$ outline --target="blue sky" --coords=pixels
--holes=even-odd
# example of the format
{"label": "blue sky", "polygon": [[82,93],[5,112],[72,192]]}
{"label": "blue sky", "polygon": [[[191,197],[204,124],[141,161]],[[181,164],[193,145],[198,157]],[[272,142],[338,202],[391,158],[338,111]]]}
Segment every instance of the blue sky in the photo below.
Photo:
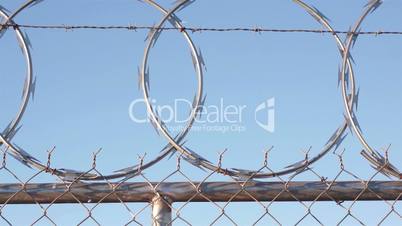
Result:
{"label": "blue sky", "polygon": [[[263,163],[263,151],[274,145],[269,166],[278,170],[304,157],[302,151],[312,146],[311,155],[316,154],[343,120],[343,109],[340,90],[337,86],[338,67],[341,60],[332,36],[323,34],[277,33],[245,33],[237,32],[223,33],[204,32],[190,34],[194,41],[200,48],[206,63],[205,81],[206,105],[219,105],[222,99],[226,105],[246,106],[240,125],[245,129],[241,132],[219,132],[195,131],[188,134],[188,145],[215,163],[221,151],[228,148],[223,166],[230,167],[258,169]],[[164,138],[157,135],[151,125],[134,123],[129,116],[129,104],[143,96],[137,85],[137,68],[141,63],[147,31],[47,30],[25,29],[32,44],[32,54],[37,84],[35,98],[30,104],[23,120],[23,127],[13,141],[42,161],[46,160],[46,149],[57,146],[52,165],[59,168],[89,169],[93,151],[103,148],[98,160],[98,167],[104,174],[137,163],[137,156],[147,153],[147,159],[152,159],[167,142]],[[400,168],[402,122],[398,116],[402,113],[402,76],[402,41],[399,36],[360,36],[353,50],[357,83],[361,90],[358,115],[364,133],[373,147],[380,148],[392,143],[391,160]],[[205,0],[197,1],[178,14],[186,26],[203,27],[248,27],[321,29],[320,25],[300,7],[291,1],[254,1]],[[14,19],[19,24],[79,25],[153,25],[160,20],[161,14],[150,6],[133,0],[108,1],[104,0],[74,1],[45,1],[21,13]],[[193,99],[197,83],[188,47],[180,33],[171,31],[162,34],[150,57],[151,96],[161,105],[172,105],[175,99]],[[4,128],[16,112],[20,100],[25,70],[24,61],[13,33],[10,29],[0,41],[0,60],[2,69],[0,126]],[[327,16],[336,30],[347,30],[359,16],[366,1],[327,1],[307,0],[308,4],[315,6]],[[402,30],[401,18],[402,2],[395,0],[386,0],[382,6],[363,23],[363,30]],[[359,153],[362,147],[350,133],[341,148],[346,148],[345,163],[349,170],[365,179],[374,173]],[[269,133],[255,124],[254,109],[269,98],[275,98],[275,133]],[[301,205],[275,204],[272,210],[285,225],[294,224],[306,211]],[[10,206],[3,212],[18,225],[24,225],[39,217],[36,207]],[[255,204],[231,204],[229,208],[241,226],[259,218],[257,212],[263,210]],[[339,221],[346,213],[333,204],[323,203],[314,206],[313,212],[327,224]],[[78,223],[84,209],[69,209],[61,204],[50,212],[60,225],[70,225],[69,216]],[[334,155],[330,154],[312,167],[322,175],[332,179],[339,171],[339,162]],[[208,211],[208,204],[194,204],[182,214],[196,225],[203,225],[203,218],[197,214],[200,209],[211,219],[219,215],[219,211]],[[361,202],[355,213],[366,223],[378,222],[382,216],[374,205]],[[156,182],[175,169],[175,159],[163,161],[145,173]],[[9,158],[10,166],[24,179],[35,173]],[[184,163],[184,171],[195,180],[200,180],[208,174]],[[1,0],[0,4],[13,12],[24,0]],[[107,205],[99,210],[99,216],[111,211],[117,215],[122,208]],[[9,175],[0,171],[0,181],[15,182]],[[297,180],[318,180],[311,174],[297,176]],[[99,217],[106,226],[117,220],[112,217]],[[55,181],[52,177],[42,175],[34,182]],[[16,217],[22,209],[32,210],[22,219]],[[191,109],[184,107],[176,113],[183,116]],[[146,114],[144,108],[135,108],[135,114]],[[210,180],[231,180],[217,175]],[[172,7],[172,1],[163,1],[163,6]],[[393,226],[398,218],[394,216],[388,223]],[[146,212],[141,219],[146,223],[149,217]],[[294,215],[288,217],[286,212],[290,209]],[[350,176],[344,175],[341,179],[352,180]],[[311,219],[307,219],[304,224],[312,225]],[[228,123],[217,123],[210,125],[223,126]],[[381,204],[384,214],[388,206]],[[344,225],[357,224],[352,220]],[[184,124],[172,122],[170,126]],[[171,180],[184,180],[181,176]]]}

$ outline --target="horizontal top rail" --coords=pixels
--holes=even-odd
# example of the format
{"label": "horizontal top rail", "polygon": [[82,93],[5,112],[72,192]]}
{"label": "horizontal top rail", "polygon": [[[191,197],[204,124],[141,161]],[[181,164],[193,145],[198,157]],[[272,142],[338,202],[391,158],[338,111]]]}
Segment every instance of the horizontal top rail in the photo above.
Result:
{"label": "horizontal top rail", "polygon": [[130,202],[150,202],[154,198],[156,194],[167,197],[174,202],[206,202],[210,201],[217,202],[224,202],[228,201],[235,202],[270,201],[337,201],[335,202],[358,200],[394,200],[401,199],[402,191],[402,181],[349,181],[335,182],[323,181],[309,182],[305,181],[295,182],[251,182],[206,182],[200,183],[180,182],[146,183],[141,182],[135,183],[93,183],[89,184],[83,183],[75,183],[71,184],[59,183],[13,184],[0,184],[0,204],[60,203],[96,203],[100,202],[105,203]]}

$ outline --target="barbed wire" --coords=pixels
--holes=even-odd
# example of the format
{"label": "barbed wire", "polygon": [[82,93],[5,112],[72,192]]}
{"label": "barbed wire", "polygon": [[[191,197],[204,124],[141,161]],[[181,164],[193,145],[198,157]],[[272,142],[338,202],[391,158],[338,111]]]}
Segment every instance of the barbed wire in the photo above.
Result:
{"label": "barbed wire", "polygon": [[[224,168],[220,165],[215,165],[196,152],[185,146],[183,142],[184,138],[190,130],[196,118],[200,115],[200,111],[205,101],[203,94],[203,74],[204,62],[200,50],[196,48],[191,38],[187,33],[179,18],[174,13],[186,7],[192,1],[181,1],[168,11],[152,0],[146,0],[145,2],[152,6],[164,14],[163,18],[155,29],[150,30],[147,37],[147,44],[145,49],[143,63],[139,71],[139,83],[143,91],[144,97],[151,121],[156,130],[161,132],[168,142],[166,146],[162,148],[159,155],[149,162],[129,167],[115,171],[114,173],[106,176],[102,176],[94,174],[88,174],[78,170],[62,168],[58,169],[49,167],[38,160],[20,147],[14,144],[8,139],[0,134],[1,143],[3,143],[12,155],[24,164],[62,177],[75,178],[78,174],[82,174],[81,180],[97,180],[112,179],[138,176],[138,169],[152,166],[164,158],[169,154],[177,151],[181,153],[184,159],[195,166],[235,177],[242,178],[252,175],[257,178],[266,178],[279,176],[297,172],[299,173],[305,170],[312,164],[319,160],[328,153],[332,148],[337,149],[345,137],[344,134],[348,126],[347,120],[343,121],[317,155],[310,158],[307,153],[305,158],[288,166],[283,169],[278,171],[262,172],[248,169],[230,168]],[[147,62],[150,50],[154,46],[163,30],[158,29],[164,27],[165,22],[168,22],[183,33],[185,39],[190,46],[192,59],[197,76],[198,84],[191,111],[190,116],[185,128],[174,137],[172,137],[157,113],[152,109],[152,105],[148,102],[149,98],[149,71]],[[336,44],[341,54],[345,49],[344,44],[334,31],[326,18],[315,8],[306,4],[300,0],[293,1],[302,8],[316,20],[320,24],[333,34]],[[348,55],[347,64],[351,73],[349,78],[350,82],[348,104],[350,108],[354,108],[355,102],[356,92],[351,60]],[[14,25],[13,18],[19,13],[37,1],[30,0],[15,12],[9,16],[4,12],[5,24]],[[27,97],[23,102],[30,101]],[[34,84],[28,84],[28,89]]]}
{"label": "barbed wire", "polygon": [[[14,29],[26,62],[27,71],[22,100],[17,114],[4,131],[0,133],[0,153],[3,157],[0,166],[0,172],[18,183],[12,184],[0,184],[0,222],[11,225],[9,217],[4,213],[7,206],[17,203],[36,204],[41,210],[41,215],[33,224],[45,219],[56,225],[48,214],[48,210],[56,203],[76,203],[86,209],[87,215],[79,224],[92,220],[96,224],[100,225],[93,213],[99,204],[107,202],[121,203],[133,216],[127,224],[134,223],[139,224],[137,216],[147,208],[152,208],[152,221],[166,225],[180,221],[192,225],[181,214],[181,210],[192,202],[200,201],[212,203],[220,212],[219,216],[211,220],[213,225],[224,217],[235,225],[235,221],[228,213],[227,206],[230,202],[246,201],[258,203],[264,210],[263,214],[256,222],[267,216],[280,225],[279,221],[271,210],[272,203],[280,201],[292,201],[301,205],[307,211],[296,223],[305,222],[308,216],[319,224],[323,224],[312,208],[319,201],[334,201],[337,207],[345,211],[338,225],[350,219],[361,225],[365,225],[354,210],[356,202],[360,200],[377,200],[384,203],[390,210],[384,215],[380,215],[379,225],[389,219],[391,214],[396,215],[398,220],[402,219],[396,205],[402,196],[401,181],[374,181],[380,173],[389,177],[401,179],[401,172],[390,163],[388,156],[389,147],[385,149],[383,155],[369,145],[362,133],[355,114],[359,93],[356,88],[352,59],[350,52],[359,35],[402,35],[402,31],[360,31],[360,27],[365,18],[382,4],[382,0],[370,0],[355,24],[349,31],[334,30],[327,19],[318,9],[299,0],[293,0],[317,21],[324,29],[280,29],[236,27],[232,28],[185,27],[175,13],[194,1],[188,0],[179,0],[169,11],[152,0],[143,0],[163,14],[163,18],[157,25],[149,26],[49,25],[16,24],[13,20],[18,14],[41,0],[30,0],[10,15],[0,7],[0,15],[5,21],[0,27],[0,35],[9,28]],[[271,169],[268,163],[271,148],[264,153],[263,164],[255,170],[223,167],[222,162],[226,150],[220,153],[218,163],[214,164],[202,156],[200,151],[194,151],[185,145],[184,139],[190,130],[196,118],[200,116],[205,102],[203,90],[203,73],[205,65],[200,49],[195,46],[189,34],[191,32],[247,32],[308,33],[331,34],[343,60],[338,82],[342,89],[345,118],[316,156],[309,156],[309,148],[303,159],[279,170]],[[96,164],[99,151],[94,153],[92,167],[86,170],[78,170],[63,168],[56,168],[51,165],[53,149],[48,152],[47,162],[41,162],[27,151],[11,141],[18,131],[20,122],[30,99],[35,91],[35,78],[32,71],[32,60],[28,36],[22,29],[55,29],[72,30],[76,29],[121,30],[148,30],[143,60],[141,66],[138,70],[139,85],[142,89],[149,117],[157,132],[164,136],[167,142],[158,155],[149,161],[145,161],[145,156],[139,158],[139,163],[104,175]],[[163,31],[180,31],[190,48],[197,81],[191,112],[185,127],[173,137],[150,102],[150,91],[148,56]],[[344,164],[343,157],[344,151],[337,152],[347,134],[348,127],[356,135],[364,149],[361,154],[374,167],[374,173],[367,180],[357,176]],[[177,167],[171,171],[162,170],[167,176],[155,182],[143,172],[169,155],[177,155]],[[325,177],[314,170],[311,165],[330,153],[338,157],[339,165],[331,168],[337,175],[333,178]],[[21,179],[6,160],[8,153],[23,164],[36,169],[35,174],[26,180]],[[181,159],[203,170],[206,174],[200,182],[194,182],[194,178],[186,173],[181,166]],[[44,174],[49,174],[62,182],[54,184],[33,184],[31,182]],[[305,182],[293,181],[300,173],[312,173],[315,181]],[[131,211],[126,202],[143,202],[148,203],[146,207],[138,211]],[[225,176],[231,183],[209,182],[209,178],[217,174]],[[176,176],[180,177],[185,182],[169,183]],[[354,181],[340,181],[343,175],[354,178]],[[274,178],[275,182],[260,181],[261,178]],[[127,181],[134,177],[142,182],[131,183]],[[176,202],[184,202],[178,209],[172,204]],[[346,42],[340,39],[339,34],[346,34]],[[87,183],[92,180],[102,181],[104,183]],[[168,21],[173,27],[164,27]],[[341,202],[351,201],[350,205]],[[220,205],[220,201],[228,204]]]}
{"label": "barbed wire", "polygon": [[[309,155],[310,148],[307,152],[305,158],[281,169],[276,171],[263,171],[250,169],[226,168],[221,165],[213,163],[201,155],[199,151],[195,151],[184,145],[181,137],[188,132],[186,128],[183,132],[179,134],[180,139],[173,137],[170,132],[150,101],[151,100],[149,88],[149,70],[148,59],[150,51],[157,41],[162,31],[158,30],[151,30],[148,35],[141,68],[139,76],[144,99],[150,119],[156,130],[160,132],[174,149],[176,151],[182,154],[184,159],[197,167],[233,177],[242,178],[248,177],[252,174],[254,178],[270,178],[295,173],[300,173],[308,169],[310,165],[318,161],[332,149],[337,149],[342,142],[346,135],[345,134],[348,127],[348,122],[346,118],[334,132],[316,155],[311,157]],[[198,90],[192,105],[193,109],[190,116],[190,120],[200,115],[204,101],[200,102],[200,97],[203,96],[202,90],[203,84],[203,75],[202,70],[204,61],[200,51],[192,49],[192,60],[197,74]],[[348,95],[347,104],[350,111],[356,106],[357,95],[355,85],[352,60],[349,54],[345,58],[349,72],[348,79],[350,85],[347,91]],[[326,17],[315,8],[300,0],[294,0],[293,2],[302,8],[316,20],[321,25],[329,31],[334,31]],[[179,11],[186,5],[186,1],[182,1],[170,10],[160,9],[164,15],[157,27],[163,27],[167,21],[176,26],[181,27],[180,19],[175,16],[175,12]],[[333,34],[335,41],[342,58],[345,50],[344,44],[337,34]]]}
{"label": "barbed wire", "polygon": [[359,35],[370,35],[374,36],[383,35],[402,35],[402,31],[387,31],[383,30],[373,31],[357,31],[335,30],[331,31],[322,29],[279,29],[259,27],[256,26],[252,27],[186,27],[179,28],[175,27],[161,27],[145,25],[70,25],[66,24],[56,25],[25,24],[2,24],[0,27],[11,28],[41,29],[58,30],[129,30],[129,31],[146,30],[179,31],[181,32],[186,31],[195,33],[198,32],[200,33],[205,32],[241,32],[264,33],[304,33],[327,34],[336,34]]}

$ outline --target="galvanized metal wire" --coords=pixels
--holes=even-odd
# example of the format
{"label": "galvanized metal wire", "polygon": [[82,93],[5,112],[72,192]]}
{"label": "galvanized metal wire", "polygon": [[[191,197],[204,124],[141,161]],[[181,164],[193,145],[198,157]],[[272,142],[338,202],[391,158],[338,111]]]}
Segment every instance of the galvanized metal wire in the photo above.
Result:
{"label": "galvanized metal wire", "polygon": [[[320,225],[324,225],[324,220],[319,217],[313,208],[318,202],[327,201],[334,203],[344,212],[337,223],[339,225],[351,220],[356,224],[364,225],[370,224],[355,213],[357,203],[362,200],[375,200],[384,204],[389,210],[384,216],[380,214],[377,224],[383,224],[392,214],[400,221],[402,217],[396,205],[402,196],[401,181],[376,181],[380,174],[401,180],[401,173],[388,159],[388,147],[383,155],[370,145],[362,132],[356,114],[358,95],[350,51],[360,35],[402,35],[401,31],[361,31],[360,27],[366,18],[381,6],[382,0],[370,0],[364,9],[362,14],[349,31],[338,31],[333,28],[324,14],[314,7],[301,0],[292,1],[315,19],[326,30],[302,29],[232,28],[209,28],[185,27],[175,13],[191,4],[193,0],[180,0],[170,9],[166,9],[153,0],[144,0],[145,3],[162,13],[163,17],[157,25],[151,26],[43,25],[14,24],[14,18],[41,0],[28,0],[12,14],[0,7],[0,16],[5,20],[0,26],[0,36],[11,28],[15,31],[26,62],[27,71],[22,100],[17,113],[0,135],[2,161],[0,171],[18,183],[6,184],[6,180],[0,182],[0,220],[2,224],[13,225],[12,220],[3,213],[10,205],[22,203],[33,204],[39,208],[42,215],[33,221],[32,225],[41,224],[45,221],[53,226],[58,224],[47,212],[58,203],[75,203],[84,209],[85,217],[76,224],[80,225],[90,222],[101,226],[100,221],[93,214],[95,210],[105,203],[117,203],[125,208],[130,215],[130,219],[125,225],[133,224],[144,225],[138,217],[148,209],[152,209],[153,217],[150,222],[154,225],[169,225],[176,223],[190,225],[194,224],[181,212],[194,202],[210,203],[218,212],[218,216],[207,223],[213,225],[224,219],[233,225],[237,225],[236,219],[226,210],[231,202],[252,202],[263,208],[263,213],[253,224],[258,224],[268,218],[275,224],[281,225],[281,219],[272,210],[274,203],[288,201],[297,202],[306,213],[295,221],[296,225],[307,222],[308,218]],[[338,74],[341,86],[345,118],[316,156],[311,156],[307,153],[304,159],[280,170],[271,169],[268,163],[268,156],[272,148],[265,153],[263,164],[256,169],[225,168],[222,163],[225,152],[220,155],[218,165],[203,157],[201,151],[186,146],[184,141],[205,103],[204,89],[204,61],[201,53],[192,39],[189,32],[220,32],[249,32],[310,33],[331,34],[342,57],[342,65]],[[149,30],[138,77],[150,119],[156,130],[162,134],[168,143],[156,157],[148,161],[143,158],[135,165],[107,174],[102,173],[97,166],[98,153],[94,153],[92,167],[87,170],[81,170],[53,167],[51,163],[53,150],[48,151],[48,161],[40,161],[27,151],[13,142],[13,138],[18,131],[22,118],[35,89],[35,82],[28,36],[21,31],[22,28],[31,29],[93,29],[110,30],[114,29],[139,30]],[[164,31],[179,31],[190,48],[195,71],[197,85],[189,118],[184,128],[173,136],[151,103],[149,64],[148,60],[153,48]],[[374,174],[368,178],[361,178],[347,168],[343,162],[344,152],[338,150],[344,139],[348,128],[352,130],[363,147],[362,156],[374,167]],[[148,169],[168,156],[173,154],[177,156],[176,168],[165,177],[155,182],[144,173]],[[338,157],[339,163],[335,177],[329,178],[322,176],[311,166],[330,153]],[[26,166],[36,169],[35,173],[25,181],[8,165],[7,155],[10,155]],[[181,167],[183,161],[207,171],[202,181],[195,181]],[[32,183],[35,179],[48,174],[53,175],[60,183]],[[298,181],[294,178],[306,173],[313,175],[313,182]],[[209,182],[210,177],[222,175],[230,181],[223,182]],[[145,203],[141,209],[134,210],[129,206],[131,202]],[[170,178],[180,176],[185,181],[171,182]],[[346,175],[355,181],[343,181],[339,178]],[[346,42],[341,41],[340,34],[347,34]],[[142,182],[129,182],[134,177]],[[269,178],[274,181],[257,181]],[[167,21],[173,27],[166,27]]]}
{"label": "galvanized metal wire", "polygon": [[[359,172],[345,164],[345,159],[350,158],[344,151],[330,153],[331,157],[339,160],[333,162],[331,177],[320,174],[316,169],[310,168],[303,173],[277,177],[269,181],[260,181],[251,176],[239,181],[237,177],[226,176],[220,181],[214,181],[210,178],[220,175],[220,171],[204,172],[201,179],[194,180],[194,172],[186,172],[185,162],[179,154],[176,161],[171,161],[172,167],[156,175],[140,168],[136,179],[128,178],[113,182],[106,179],[101,183],[84,183],[80,178],[89,173],[103,175],[97,162],[98,154],[94,155],[92,165],[83,173],[72,180],[56,176],[57,180],[50,180],[46,183],[41,183],[43,176],[49,175],[44,171],[39,171],[27,177],[16,173],[17,162],[7,158],[6,152],[2,150],[2,162],[0,166],[0,173],[3,179],[0,185],[0,225],[21,225],[21,222],[30,222],[29,225],[67,225],[105,225],[113,219],[115,225],[243,225],[246,214],[250,225],[313,225],[399,225],[402,220],[400,201],[402,197],[402,181],[383,180],[380,169],[374,170],[365,176],[358,176]],[[264,155],[259,171],[274,171],[270,167],[269,152]],[[98,211],[112,204],[114,211],[107,215],[99,215]],[[189,214],[194,211],[202,211],[202,217],[195,221]],[[282,205],[292,205],[291,210],[299,210],[291,214],[284,212]],[[249,212],[242,207],[233,207],[234,202],[239,202],[256,212]],[[16,210],[20,212],[30,211],[22,218],[12,214]],[[310,179],[303,182],[298,178],[303,174],[308,174]],[[367,206],[374,207],[377,211],[367,212]],[[332,216],[330,221],[325,216],[329,211]],[[220,155],[218,160],[222,162],[226,155]],[[360,206],[360,201],[369,201],[364,204]],[[362,212],[371,216],[361,216]],[[69,213],[63,218],[61,213]],[[140,158],[139,166],[144,161]],[[76,211],[71,212],[72,206]]]}
{"label": "galvanized metal wire", "polygon": [[346,34],[375,36],[386,35],[402,35],[402,31],[388,31],[383,30],[371,31],[362,31],[360,30],[355,32],[343,30],[335,30],[331,31],[320,29],[280,29],[260,27],[257,26],[249,27],[187,27],[178,28],[174,27],[163,27],[159,28],[155,26],[139,25],[79,25],[73,24],[50,25],[28,24],[5,24],[1,26],[10,28],[19,27],[17,28],[31,29],[54,30],[63,30],[67,31],[72,30],[125,30],[132,31],[147,30],[151,30],[158,29],[164,31],[185,31],[194,33],[215,32],[240,32],[263,33],[302,33],[325,34]]}
{"label": "galvanized metal wire", "polygon": [[[304,159],[291,165],[283,170],[270,173],[261,172],[256,174],[256,171],[233,168],[224,168],[214,165],[199,154],[185,147],[181,143],[189,131],[200,110],[205,98],[203,98],[203,61],[202,56],[196,48],[189,35],[180,22],[180,20],[174,13],[184,7],[188,6],[191,1],[180,1],[172,10],[168,11],[153,1],[144,1],[154,7],[165,15],[157,27],[151,30],[147,38],[148,40],[144,54],[144,58],[139,76],[139,83],[142,87],[144,93],[144,97],[151,120],[155,127],[162,132],[169,142],[167,146],[163,148],[160,155],[150,162],[145,164],[145,167],[149,167],[162,159],[170,153],[176,150],[182,153],[187,161],[198,167],[220,172],[226,175],[241,177],[253,175],[257,178],[264,178],[277,176],[302,171],[312,164],[317,161],[333,148],[338,148],[343,139],[347,126],[347,120],[345,120],[329,139],[327,143],[322,149],[320,153],[311,159]],[[189,45],[192,52],[192,56],[197,75],[198,85],[198,90],[195,96],[189,121],[186,126],[174,139],[169,133],[165,127],[163,122],[154,111],[149,100],[149,71],[147,61],[150,50],[156,43],[162,31],[162,28],[165,21],[169,21],[175,27],[182,32]],[[24,164],[61,176],[72,178],[82,172],[78,170],[71,170],[66,168],[60,169],[51,169],[47,166],[41,163],[25,151],[12,143],[6,139],[2,139],[3,142],[13,155],[21,159]],[[341,54],[345,49],[341,40],[332,28],[324,15],[315,8],[306,4],[302,1],[294,1],[330,32],[334,37]],[[133,166],[117,171],[116,173],[102,177],[92,174],[81,177],[81,179],[92,180],[114,179],[115,178],[135,176],[139,166]],[[354,99],[356,95],[355,90],[355,85],[352,66],[350,59],[346,59],[350,72],[350,99],[347,100],[349,108],[352,109],[355,102]],[[34,0],[30,0],[24,4],[10,16],[4,24],[8,24],[12,23],[11,19],[30,6],[38,2]],[[4,25],[3,29],[7,28]]]}
{"label": "galvanized metal wire", "polygon": [[[215,165],[210,161],[201,156],[200,151],[194,151],[189,148],[184,146],[181,139],[176,139],[171,136],[163,121],[154,110],[150,101],[151,99],[149,92],[148,75],[148,57],[150,49],[155,43],[160,34],[161,30],[157,29],[150,32],[148,36],[149,40],[147,44],[142,65],[141,78],[140,82],[142,87],[144,98],[151,121],[157,126],[157,128],[165,137],[174,148],[176,150],[183,154],[186,160],[198,167],[221,173],[225,175],[235,176],[239,178],[243,178],[252,175],[256,178],[266,178],[279,176],[302,171],[312,164],[317,161],[333,148],[337,148],[343,140],[345,131],[347,130],[347,120],[344,121],[335,131],[326,144],[319,153],[311,159],[307,158],[293,164],[280,171],[270,172],[258,172],[254,170],[233,168],[224,168],[221,166]],[[333,30],[328,21],[317,9],[308,5],[302,1],[297,0],[293,1],[304,9],[316,20],[333,34],[338,48],[341,54],[343,53],[345,49],[342,42],[336,33],[332,33]],[[349,55],[346,59],[347,65],[350,70],[350,92],[348,95],[347,104],[349,109],[353,109],[355,102],[356,91],[355,86],[354,77],[351,60],[350,61]],[[188,1],[182,1],[166,14],[157,27],[162,27],[165,22],[178,10],[182,9],[182,6],[187,6]],[[194,102],[193,107],[195,116],[202,108],[198,108],[199,102]],[[201,55],[193,55],[193,59],[199,59]],[[199,87],[202,86],[202,76],[199,80]],[[196,60],[195,67],[199,68],[199,61]],[[200,93],[196,96],[195,100],[199,100]]]}
{"label": "galvanized metal wire", "polygon": [[[361,129],[355,112],[353,108],[351,110],[348,106],[348,96],[347,89],[349,76],[347,66],[347,59],[350,55],[350,51],[354,44],[358,40],[358,35],[348,35],[346,42],[346,47],[343,58],[341,74],[342,78],[342,93],[343,101],[345,108],[345,117],[348,121],[349,126],[353,131],[356,135],[359,141],[362,145],[364,149],[361,153],[363,157],[367,159],[375,168],[380,169],[385,175],[389,176],[393,176],[399,179],[402,178],[402,175],[399,170],[384,157],[385,153],[381,154],[381,153],[370,146]],[[358,31],[365,18],[379,8],[383,1],[379,0],[371,0],[367,5],[362,15],[356,22],[352,29],[352,34],[354,31]]]}
{"label": "galvanized metal wire", "polygon": [[[81,180],[99,180],[112,179],[137,176],[139,167],[139,165],[132,166],[117,170],[113,174],[107,175],[86,174],[79,170],[64,168],[56,169],[42,163],[27,152],[2,136],[0,136],[2,142],[13,156],[18,159],[24,164],[30,167],[34,167],[38,169],[58,176],[72,179],[77,177],[79,174]],[[196,112],[202,100],[201,98],[202,86],[200,85],[198,90],[192,115],[182,133],[176,136],[176,140],[181,140],[185,137],[192,125],[196,116]],[[161,160],[173,150],[173,146],[167,145],[160,152],[159,156],[149,162],[142,164],[142,168],[148,168]],[[10,16],[7,16],[4,24],[12,24],[12,18],[16,16],[30,6],[39,2],[35,0],[30,0],[23,5]],[[184,36],[191,48],[193,56],[197,56],[193,59],[201,66],[200,58],[196,48],[189,35],[186,31],[182,31]],[[167,11],[154,1],[146,1],[152,6],[164,13]],[[179,28],[183,27],[178,20],[172,19],[171,23]],[[197,72],[200,78],[202,78],[202,72],[201,67],[197,67]],[[28,97],[23,99],[24,109],[29,100]],[[2,26],[1,29],[6,29],[8,26]],[[143,78],[143,81],[147,83],[147,78]],[[19,119],[22,116],[23,110],[22,113],[18,115]],[[27,92],[31,91],[29,86]]]}

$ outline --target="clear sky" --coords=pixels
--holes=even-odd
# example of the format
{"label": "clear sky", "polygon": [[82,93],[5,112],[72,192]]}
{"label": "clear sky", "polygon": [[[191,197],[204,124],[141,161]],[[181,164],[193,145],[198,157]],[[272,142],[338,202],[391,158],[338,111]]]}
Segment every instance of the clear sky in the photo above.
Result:
{"label": "clear sky", "polygon": [[[270,157],[270,166],[277,170],[304,158],[303,151],[312,146],[311,155],[317,154],[343,120],[343,108],[340,89],[337,88],[338,70],[341,60],[332,36],[323,34],[229,32],[204,32],[190,34],[201,51],[206,63],[205,80],[206,106],[232,106],[243,109],[241,118],[232,118],[242,131],[206,131],[205,126],[221,128],[234,124],[227,121],[194,124],[200,130],[190,132],[187,138],[189,147],[216,163],[219,153],[228,147],[223,163],[225,167],[258,169],[263,163],[263,151],[275,145]],[[24,29],[32,44],[34,72],[37,79],[35,98],[31,101],[22,123],[23,127],[13,141],[43,162],[46,162],[47,150],[56,145],[52,166],[59,168],[90,169],[93,151],[103,148],[98,158],[98,169],[105,174],[137,163],[138,156],[147,153],[146,159],[152,159],[167,142],[164,138],[157,135],[151,124],[133,122],[130,113],[140,117],[146,115],[145,106],[137,105],[130,111],[130,103],[143,97],[137,86],[137,67],[141,64],[147,31],[99,30],[50,30]],[[402,112],[402,36],[360,36],[353,50],[356,77],[360,92],[358,117],[364,133],[372,146],[379,149],[391,143],[391,161],[402,170],[401,138],[402,122],[399,116]],[[187,27],[254,27],[294,29],[321,29],[320,25],[299,6],[289,0],[251,1],[201,0],[177,13]],[[161,14],[149,5],[133,0],[54,1],[46,0],[24,11],[14,19],[18,24],[77,25],[153,25],[161,19]],[[150,69],[151,95],[159,106],[171,106],[178,100],[192,101],[197,85],[188,46],[180,32],[168,31],[163,33],[150,55]],[[11,29],[0,40],[1,81],[0,86],[0,128],[5,128],[16,112],[20,100],[26,67],[14,35]],[[329,1],[305,0],[309,4],[315,6],[328,17],[336,30],[348,30],[362,12],[367,0],[345,0]],[[397,0],[385,0],[383,5],[363,23],[363,30],[402,30],[402,2]],[[365,180],[375,173],[359,153],[362,148],[355,136],[349,134],[341,148],[346,148],[345,164],[348,169]],[[208,224],[221,213],[212,204],[192,204],[183,210],[182,216],[196,226]],[[384,202],[373,203],[361,202],[351,210],[367,225],[375,224],[390,210]],[[232,203],[227,208],[230,215],[241,225],[251,224],[265,212],[258,204]],[[6,206],[2,213],[16,225],[27,225],[42,215],[38,206]],[[85,208],[61,205],[50,208],[49,215],[60,225],[76,224],[85,217]],[[95,218],[105,225],[117,225],[128,221],[130,216],[120,205],[103,205],[94,211]],[[275,132],[268,132],[255,123],[255,108],[270,98],[275,98]],[[275,203],[272,207],[273,214],[285,225],[292,225],[305,214],[305,208],[298,203],[288,204]],[[314,204],[312,211],[324,224],[332,225],[343,218],[347,213],[333,203]],[[339,171],[339,161],[332,153],[313,165],[314,170],[331,180]],[[145,172],[151,181],[157,181],[174,171],[176,164],[174,158],[161,162]],[[9,166],[24,180],[34,174],[36,170],[28,169],[9,158]],[[183,171],[195,181],[203,179],[208,173],[183,163]],[[0,5],[13,12],[24,0],[0,0]],[[181,120],[191,108],[184,104],[175,112]],[[11,176],[0,170],[0,182],[16,182]],[[295,180],[318,180],[312,173],[299,175]],[[54,182],[54,177],[42,175],[32,182]],[[385,225],[396,225],[401,220],[395,215],[391,215]],[[208,181],[230,181],[230,177],[214,176]],[[148,225],[149,211],[140,216],[140,221]],[[355,220],[348,218],[344,225],[358,225]],[[303,225],[314,225],[314,221],[308,216]],[[168,8],[172,7],[172,0],[160,2]],[[181,126],[181,122],[169,122],[168,126]],[[342,175],[342,180],[353,180],[352,176]],[[176,176],[170,180],[184,181],[184,177]],[[142,205],[130,204],[136,210]],[[223,218],[219,225],[228,225]],[[379,181],[387,178],[377,175]],[[45,220],[37,225],[49,224]]]}

